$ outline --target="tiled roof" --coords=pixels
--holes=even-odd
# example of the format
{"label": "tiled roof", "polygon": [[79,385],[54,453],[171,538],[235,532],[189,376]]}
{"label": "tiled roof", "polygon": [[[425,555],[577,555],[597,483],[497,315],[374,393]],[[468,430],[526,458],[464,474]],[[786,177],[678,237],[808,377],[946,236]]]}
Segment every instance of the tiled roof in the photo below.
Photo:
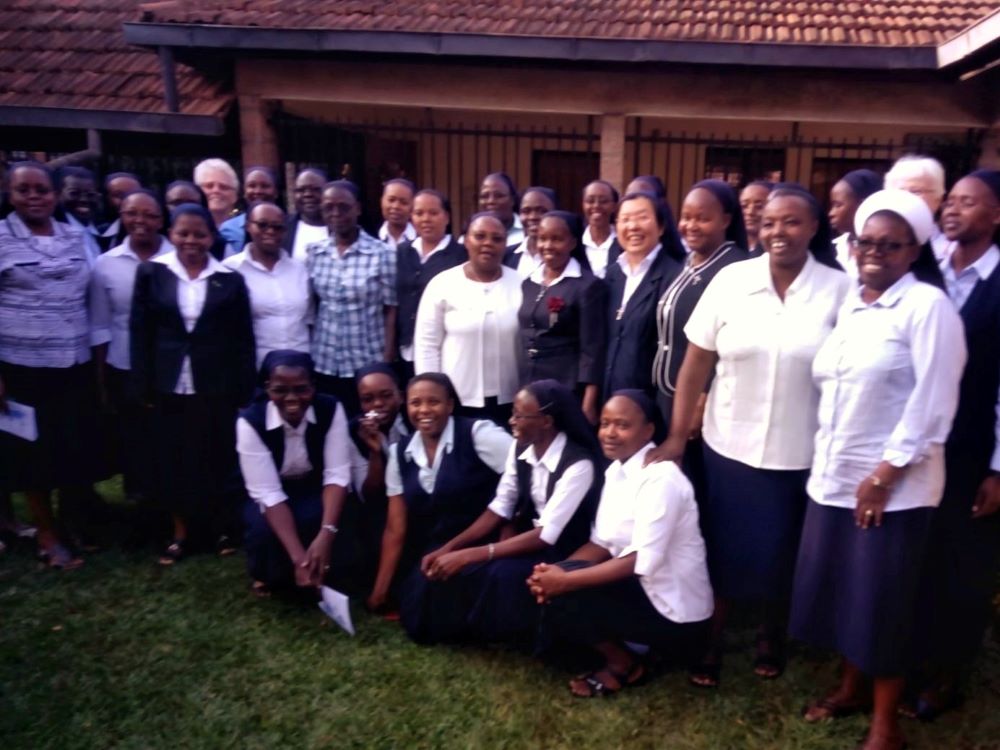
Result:
{"label": "tiled roof", "polygon": [[172,0],[143,3],[143,21],[291,29],[402,32],[664,41],[847,45],[910,47],[937,45],[1000,7],[998,0],[507,0],[499,1],[467,0]]}
{"label": "tiled roof", "polygon": [[[139,17],[139,0],[0,0],[0,106],[45,107],[154,113],[166,112],[159,60],[154,51],[126,44],[121,24]],[[232,97],[224,83],[207,79],[205,75],[179,63],[176,72],[181,114],[217,116],[229,109]]]}

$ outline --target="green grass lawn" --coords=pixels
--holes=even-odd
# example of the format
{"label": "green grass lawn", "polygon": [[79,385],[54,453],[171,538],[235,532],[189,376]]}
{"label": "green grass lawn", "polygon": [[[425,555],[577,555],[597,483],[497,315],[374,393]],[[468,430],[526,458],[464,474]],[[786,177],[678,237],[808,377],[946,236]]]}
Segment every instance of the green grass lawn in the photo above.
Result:
{"label": "green grass lawn", "polygon": [[[0,749],[351,748],[657,748],[699,749],[806,748],[817,750],[853,748],[867,724],[861,716],[822,726],[808,726],[798,718],[800,707],[835,681],[835,661],[796,653],[783,679],[764,683],[750,674],[751,630],[734,632],[720,691],[704,692],[688,687],[683,674],[673,672],[610,699],[585,701],[569,696],[564,673],[502,648],[419,647],[408,642],[398,625],[367,615],[360,606],[353,606],[358,635],[351,639],[317,611],[274,600],[256,600],[249,592],[241,558],[193,557],[174,569],[157,569],[151,552],[135,555],[112,551],[90,556],[82,570],[65,573],[45,571],[23,547],[0,556]],[[972,680],[973,693],[964,710],[929,725],[905,724],[913,748],[1000,749],[1000,649],[992,640]]]}

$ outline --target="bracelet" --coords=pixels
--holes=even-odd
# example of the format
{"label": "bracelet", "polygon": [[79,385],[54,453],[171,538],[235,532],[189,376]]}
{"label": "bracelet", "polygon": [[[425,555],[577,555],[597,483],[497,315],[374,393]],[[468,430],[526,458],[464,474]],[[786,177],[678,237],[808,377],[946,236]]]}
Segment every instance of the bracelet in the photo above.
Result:
{"label": "bracelet", "polygon": [[488,562],[492,562],[494,560],[495,552],[495,544],[491,542],[488,546]]}
{"label": "bracelet", "polygon": [[338,527],[333,524],[323,524],[320,529],[327,531],[332,535],[336,535],[338,531]]}
{"label": "bracelet", "polygon": [[891,485],[883,482],[877,475],[873,474],[869,475],[868,479],[874,487],[879,489],[883,489],[887,491],[891,491]]}

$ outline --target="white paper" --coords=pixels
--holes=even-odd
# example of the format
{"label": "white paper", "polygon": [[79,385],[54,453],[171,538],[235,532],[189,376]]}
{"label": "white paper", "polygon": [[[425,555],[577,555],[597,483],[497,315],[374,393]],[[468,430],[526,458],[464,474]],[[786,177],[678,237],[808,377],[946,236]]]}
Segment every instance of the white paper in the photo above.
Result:
{"label": "white paper", "polygon": [[33,407],[20,403],[8,398],[6,401],[8,409],[6,413],[0,412],[0,430],[32,442],[38,440],[38,434],[35,410]]}
{"label": "white paper", "polygon": [[320,609],[347,633],[354,637],[355,631],[351,616],[348,596],[327,586],[321,586],[322,601],[318,605]]}

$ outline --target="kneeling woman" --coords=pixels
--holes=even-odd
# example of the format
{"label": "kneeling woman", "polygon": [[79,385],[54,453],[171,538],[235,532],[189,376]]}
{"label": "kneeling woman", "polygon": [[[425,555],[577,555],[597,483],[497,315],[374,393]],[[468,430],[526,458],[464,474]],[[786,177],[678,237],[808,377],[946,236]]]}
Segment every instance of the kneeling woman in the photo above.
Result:
{"label": "kneeling woman", "polygon": [[523,582],[537,563],[564,559],[587,540],[601,485],[594,482],[598,444],[572,390],[554,380],[541,380],[523,388],[514,398],[514,411],[510,422],[516,442],[511,445],[504,472],[492,502],[473,524],[422,560],[421,571],[433,582],[428,588],[426,619],[429,635],[437,640],[468,638],[486,641],[512,640],[528,645],[537,628],[538,609]]}
{"label": "kneeling woman", "polygon": [[511,437],[494,422],[453,416],[453,412],[460,404],[451,379],[440,373],[422,373],[411,380],[407,390],[406,409],[415,434],[399,441],[390,453],[386,470],[387,518],[375,583],[367,602],[370,609],[383,609],[392,593],[399,603],[402,623],[414,640],[425,640],[424,599],[427,580],[419,568],[421,559],[468,527],[485,509],[493,497],[509,451]]}
{"label": "kneeling woman", "polygon": [[560,564],[537,564],[527,583],[538,603],[547,603],[543,618],[544,628],[553,636],[595,649],[604,660],[603,668],[570,681],[570,690],[580,698],[610,694],[642,678],[644,670],[623,642],[642,642],[678,658],[700,652],[714,605],[692,486],[674,462],[644,464],[646,454],[654,448],[653,439],[658,412],[654,403],[640,390],[617,391],[602,410],[598,437],[605,457],[614,461],[605,473],[605,481],[590,541]]}
{"label": "kneeling woman", "polygon": [[312,359],[308,354],[289,350],[274,350],[266,355],[261,370],[266,395],[241,411],[236,430],[240,466],[249,499],[245,510],[247,562],[255,593],[263,595],[273,588],[292,586],[313,587],[322,584],[331,566],[331,556],[336,554],[338,563],[333,574],[339,586],[346,569],[346,543],[338,537],[338,526],[350,477],[347,421],[343,406],[330,396],[314,393]]}

